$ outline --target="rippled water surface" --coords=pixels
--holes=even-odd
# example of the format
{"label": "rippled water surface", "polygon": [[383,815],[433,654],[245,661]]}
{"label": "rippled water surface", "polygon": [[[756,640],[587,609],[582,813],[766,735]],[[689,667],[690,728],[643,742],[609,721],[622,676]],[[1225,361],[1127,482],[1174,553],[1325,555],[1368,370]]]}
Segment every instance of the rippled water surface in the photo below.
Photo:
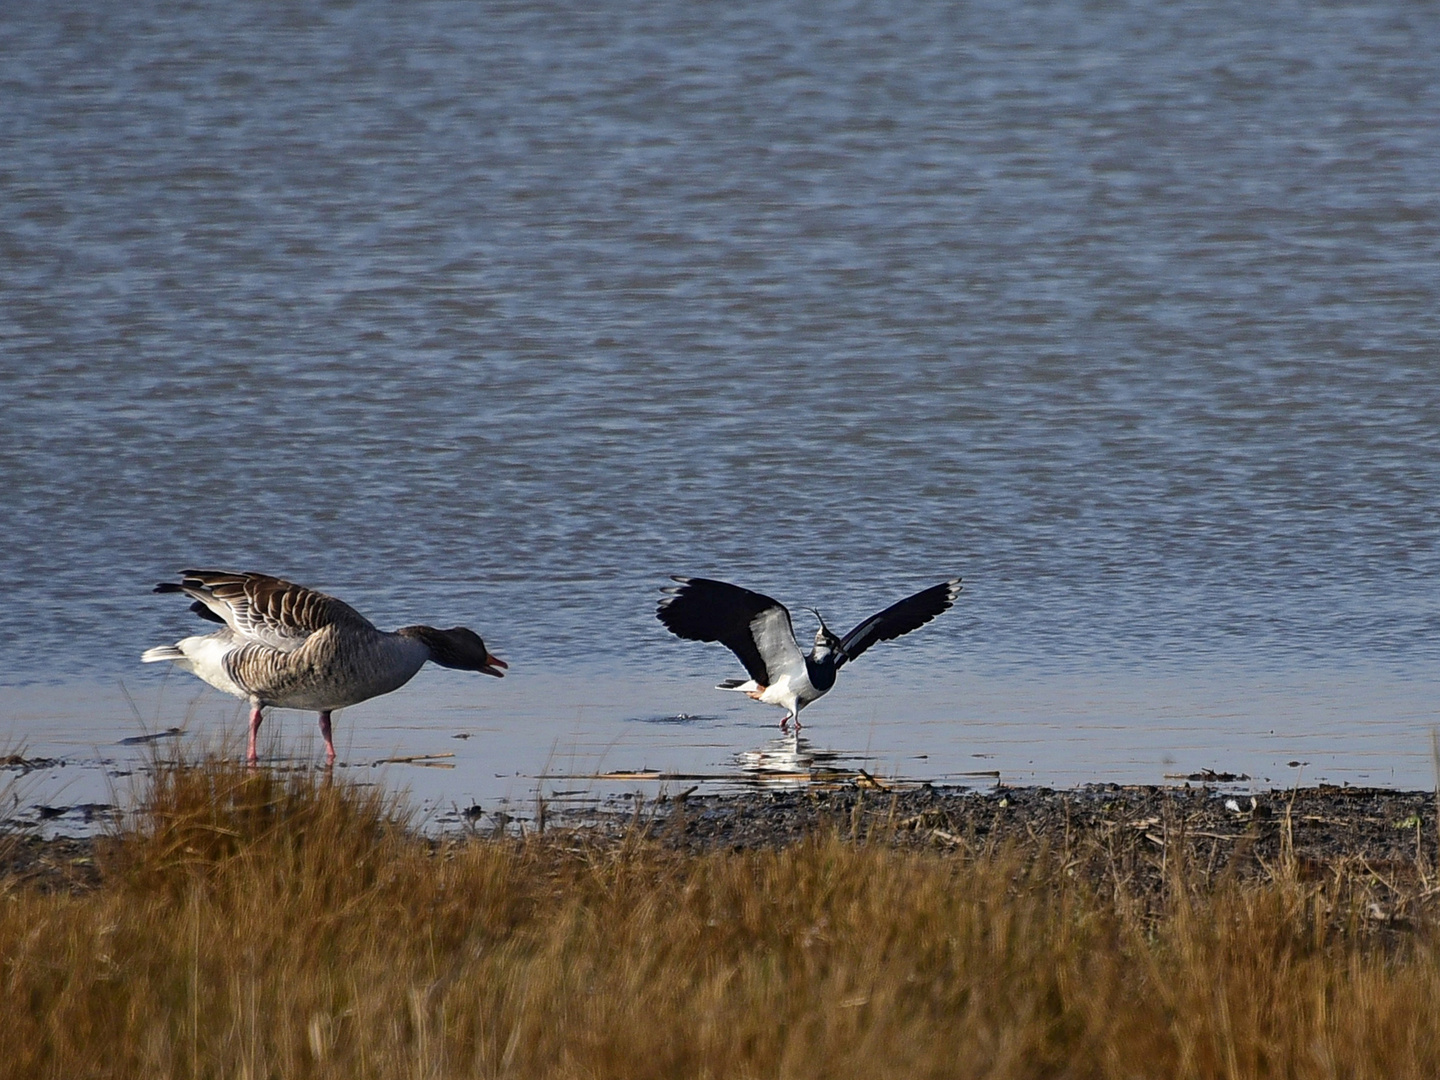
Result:
{"label": "rippled water surface", "polygon": [[[240,704],[136,661],[140,650],[193,630],[182,605],[147,590],[185,565],[265,569],[339,594],[381,623],[472,624],[513,667],[505,682],[428,670],[403,692],[347,711],[336,724],[355,761],[454,751],[416,782],[437,805],[533,794],[542,773],[651,769],[732,775],[766,745],[779,714],[708,689],[740,668],[723,648],[677,642],[651,616],[666,574],[700,573],[742,582],[845,626],[907,592],[959,573],[967,586],[953,614],[846,669],[838,691],[806,713],[809,754],[919,779],[988,771],[1030,782],[1153,781],[1207,767],[1255,775],[1428,785],[1440,655],[1440,77],[1440,12],[1421,4],[1080,3],[858,4],[140,3],[0,7],[0,726],[11,740],[81,762],[128,761],[119,739],[172,726],[212,735],[241,726]],[[274,753],[308,761],[312,719],[281,713]]]}

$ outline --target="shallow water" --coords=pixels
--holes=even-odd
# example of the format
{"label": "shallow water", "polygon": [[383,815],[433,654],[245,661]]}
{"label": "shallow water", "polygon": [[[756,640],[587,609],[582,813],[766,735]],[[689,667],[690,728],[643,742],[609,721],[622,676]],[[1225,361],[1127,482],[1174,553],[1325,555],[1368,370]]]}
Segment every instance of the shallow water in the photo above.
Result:
{"label": "shallow water", "polygon": [[[649,767],[733,774],[779,715],[707,689],[739,668],[723,649],[674,641],[651,617],[668,573],[733,579],[846,626],[893,599],[959,572],[967,581],[956,611],[910,638],[874,649],[808,717],[807,739],[845,764],[923,779],[993,768],[1018,781],[1157,780],[1202,769],[1428,786],[1440,653],[1437,538],[1440,431],[1440,132],[1440,13],[1418,6],[1062,3],[980,3],[942,12],[881,3],[830,6],[635,4],[604,12],[558,4],[12,5],[0,11],[0,394],[0,723],[34,755],[59,744],[98,762],[144,728],[236,729],[239,706],[134,662],[142,649],[192,631],[183,606],[147,590],[185,565],[265,569],[339,594],[381,623],[471,624],[514,667],[502,684],[429,671],[400,694],[346,712],[340,728],[359,761],[453,749],[455,769],[390,767],[434,802],[530,797],[552,761],[572,754],[575,774]],[[281,716],[278,755],[301,760],[314,721]]]}

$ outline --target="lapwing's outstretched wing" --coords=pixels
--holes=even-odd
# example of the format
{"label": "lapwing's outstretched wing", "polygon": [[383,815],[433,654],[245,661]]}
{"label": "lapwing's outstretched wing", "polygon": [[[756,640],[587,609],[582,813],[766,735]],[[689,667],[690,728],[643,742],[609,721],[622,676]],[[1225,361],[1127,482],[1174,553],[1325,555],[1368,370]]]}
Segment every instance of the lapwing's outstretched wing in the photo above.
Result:
{"label": "lapwing's outstretched wing", "polygon": [[846,662],[854,659],[875,643],[893,639],[915,630],[950,608],[962,589],[961,578],[955,578],[917,593],[864,620],[842,638],[837,668]]}
{"label": "lapwing's outstretched wing", "polygon": [[804,658],[795,640],[789,612],[781,603],[767,596],[722,581],[676,576],[679,585],[663,590],[668,594],[659,603],[656,616],[671,632],[684,639],[722,643],[735,653],[752,679],[761,686],[769,686],[786,673],[804,669]]}
{"label": "lapwing's outstretched wing", "polygon": [[296,649],[312,634],[326,626],[338,624],[374,629],[372,624],[349,605],[331,596],[269,575],[207,570],[183,570],[180,583],[161,583],[153,590],[158,593],[181,592],[194,598],[193,610],[207,620],[226,623],[240,638],[287,652]]}

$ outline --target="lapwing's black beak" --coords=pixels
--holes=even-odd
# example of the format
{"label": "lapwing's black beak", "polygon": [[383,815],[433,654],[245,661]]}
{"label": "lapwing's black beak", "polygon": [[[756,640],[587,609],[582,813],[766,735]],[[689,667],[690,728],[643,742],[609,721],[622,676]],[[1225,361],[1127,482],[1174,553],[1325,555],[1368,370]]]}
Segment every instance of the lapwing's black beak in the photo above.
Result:
{"label": "lapwing's black beak", "polygon": [[508,664],[499,658],[487,653],[486,662],[478,669],[483,673],[497,677],[503,677],[504,673],[501,669],[508,668]]}

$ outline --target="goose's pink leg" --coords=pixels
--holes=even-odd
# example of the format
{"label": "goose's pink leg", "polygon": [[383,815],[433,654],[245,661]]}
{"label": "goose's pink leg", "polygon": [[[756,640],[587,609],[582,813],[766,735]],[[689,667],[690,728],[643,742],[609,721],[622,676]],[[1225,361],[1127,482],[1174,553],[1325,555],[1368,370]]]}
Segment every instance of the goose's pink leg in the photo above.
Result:
{"label": "goose's pink leg", "polygon": [[326,749],[326,766],[333,765],[336,758],[336,753],[333,745],[331,719],[331,711],[327,710],[319,713],[319,723]]}
{"label": "goose's pink leg", "polygon": [[263,719],[261,707],[257,705],[252,707],[249,724],[249,734],[247,754],[247,764],[254,765],[258,762],[257,747],[257,737],[259,728]]}

